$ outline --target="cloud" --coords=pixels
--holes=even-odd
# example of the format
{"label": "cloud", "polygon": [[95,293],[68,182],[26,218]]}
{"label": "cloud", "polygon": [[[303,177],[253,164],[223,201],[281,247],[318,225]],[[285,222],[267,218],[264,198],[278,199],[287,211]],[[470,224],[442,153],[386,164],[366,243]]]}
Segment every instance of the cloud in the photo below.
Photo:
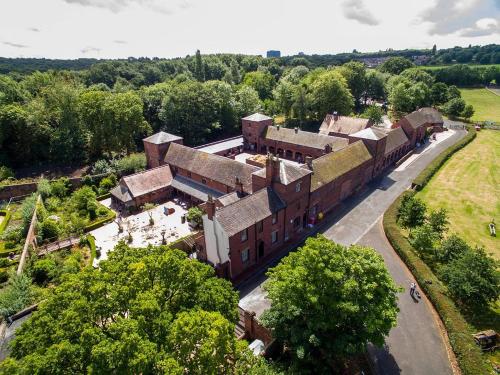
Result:
{"label": "cloud", "polygon": [[114,40],[113,43],[118,44],[127,44],[127,41],[121,40]]}
{"label": "cloud", "polygon": [[97,53],[101,51],[101,49],[96,47],[88,46],[80,50],[81,52],[81,53],[85,54],[95,52]]}
{"label": "cloud", "polygon": [[166,14],[173,14],[172,8],[165,5],[165,1],[159,0],[62,0],[67,3],[72,4],[77,4],[83,6],[102,8],[107,9],[115,13],[119,12],[128,7],[135,4],[152,10],[158,12]]}
{"label": "cloud", "polygon": [[35,32],[40,32],[41,30],[35,27],[31,27],[27,29],[30,31]]}
{"label": "cloud", "polygon": [[5,41],[3,42],[1,42],[5,45],[16,48],[26,48],[29,46],[25,45],[16,43]]}
{"label": "cloud", "polygon": [[429,34],[434,35],[446,35],[456,33],[462,36],[471,37],[490,35],[500,32],[500,26],[497,20],[500,19],[500,0],[437,0],[433,7],[428,8],[421,13],[417,20],[419,22],[426,22],[430,23]]}
{"label": "cloud", "polygon": [[362,0],[347,0],[342,3],[342,9],[344,14],[346,18],[355,20],[362,24],[373,26],[377,25],[380,23],[378,19],[376,19],[373,15],[365,6]]}

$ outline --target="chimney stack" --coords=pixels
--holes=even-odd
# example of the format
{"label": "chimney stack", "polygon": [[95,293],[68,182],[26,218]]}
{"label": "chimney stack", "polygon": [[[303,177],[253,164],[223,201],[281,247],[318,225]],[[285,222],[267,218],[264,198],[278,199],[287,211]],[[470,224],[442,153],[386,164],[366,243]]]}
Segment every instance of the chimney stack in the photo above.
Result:
{"label": "chimney stack", "polygon": [[270,153],[269,153],[266,160],[266,184],[267,186],[271,186],[273,181],[275,181],[278,176],[279,178],[279,173],[280,161],[278,157],[276,157]]}
{"label": "chimney stack", "polygon": [[307,164],[308,169],[312,170],[313,168],[313,162],[312,164],[313,159],[312,156],[306,156],[305,161],[306,166]]}
{"label": "chimney stack", "polygon": [[332,146],[330,144],[326,144],[328,145],[325,145],[324,152],[325,150],[325,154],[327,154],[331,152],[332,152]]}
{"label": "chimney stack", "polygon": [[213,218],[215,214],[215,201],[214,201],[212,196],[210,195],[208,195],[208,199],[206,203],[206,212],[209,220],[213,220]]}
{"label": "chimney stack", "polygon": [[235,182],[235,187],[237,192],[241,194],[243,194],[244,193],[243,188],[243,184],[239,177],[236,177]]}
{"label": "chimney stack", "polygon": [[280,125],[278,124],[277,123],[276,127],[279,132],[280,129]]}
{"label": "chimney stack", "polygon": [[296,134],[297,134],[299,129],[297,128],[299,127],[295,127],[294,129]]}
{"label": "chimney stack", "polygon": [[337,121],[339,117],[338,114],[338,112],[336,111],[334,111],[333,114],[334,121]]}

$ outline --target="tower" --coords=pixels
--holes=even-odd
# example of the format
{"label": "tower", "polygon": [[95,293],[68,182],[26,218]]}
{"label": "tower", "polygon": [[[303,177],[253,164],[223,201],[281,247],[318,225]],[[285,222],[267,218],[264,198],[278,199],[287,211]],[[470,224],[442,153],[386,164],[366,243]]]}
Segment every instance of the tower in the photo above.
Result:
{"label": "tower", "polygon": [[272,118],[265,115],[259,113],[255,113],[242,119],[242,130],[244,141],[244,147],[253,151],[259,152],[260,148],[260,138],[263,132],[268,126],[272,126],[273,122]]}

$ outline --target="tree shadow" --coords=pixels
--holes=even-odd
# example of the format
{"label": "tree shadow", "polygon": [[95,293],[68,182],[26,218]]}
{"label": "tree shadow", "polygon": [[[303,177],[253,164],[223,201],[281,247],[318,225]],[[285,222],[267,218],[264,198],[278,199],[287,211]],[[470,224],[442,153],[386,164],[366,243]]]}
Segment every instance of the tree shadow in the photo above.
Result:
{"label": "tree shadow", "polygon": [[402,371],[393,355],[391,354],[387,345],[381,347],[377,347],[370,343],[369,343],[367,347],[370,357],[372,361],[374,372],[375,374],[394,375],[401,374]]}

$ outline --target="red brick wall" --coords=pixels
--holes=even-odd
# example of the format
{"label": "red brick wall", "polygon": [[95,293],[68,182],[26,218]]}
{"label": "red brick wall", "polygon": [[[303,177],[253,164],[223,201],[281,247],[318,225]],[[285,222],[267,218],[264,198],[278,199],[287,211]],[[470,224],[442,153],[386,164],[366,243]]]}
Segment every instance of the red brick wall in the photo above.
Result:
{"label": "red brick wall", "polygon": [[213,180],[209,178],[202,176],[192,172],[190,174],[188,170],[178,167],[172,166],[174,173],[182,176],[187,177],[202,184],[204,179],[206,181],[205,185],[209,187],[222,193],[228,193],[234,191],[234,188]]}
{"label": "red brick wall", "polygon": [[268,126],[272,126],[272,119],[267,120],[258,122],[254,121],[242,120],[242,133],[244,138],[244,142],[248,145],[256,145],[258,150],[260,150],[260,144],[259,146],[260,136],[264,129]]}
{"label": "red brick wall", "polygon": [[[313,157],[313,158],[317,158],[325,154],[324,150],[319,149],[305,146],[287,143],[285,142],[269,140],[265,139],[261,139],[260,142],[259,152],[262,152],[262,146],[266,146],[266,152],[269,152],[269,148],[272,147],[274,148],[274,154],[278,154],[278,149],[282,149],[284,153],[280,154],[281,159],[282,158],[295,160],[295,153],[298,152],[302,154],[302,160],[304,161],[306,156],[309,155]],[[292,151],[293,155],[292,158],[287,157],[286,150]]]}
{"label": "red brick wall", "polygon": [[170,143],[174,143],[183,144],[183,140],[179,139],[172,142],[168,142],[161,144],[155,144],[143,141],[147,162],[147,168],[154,168],[159,166],[165,164],[163,160],[170,144]]}

